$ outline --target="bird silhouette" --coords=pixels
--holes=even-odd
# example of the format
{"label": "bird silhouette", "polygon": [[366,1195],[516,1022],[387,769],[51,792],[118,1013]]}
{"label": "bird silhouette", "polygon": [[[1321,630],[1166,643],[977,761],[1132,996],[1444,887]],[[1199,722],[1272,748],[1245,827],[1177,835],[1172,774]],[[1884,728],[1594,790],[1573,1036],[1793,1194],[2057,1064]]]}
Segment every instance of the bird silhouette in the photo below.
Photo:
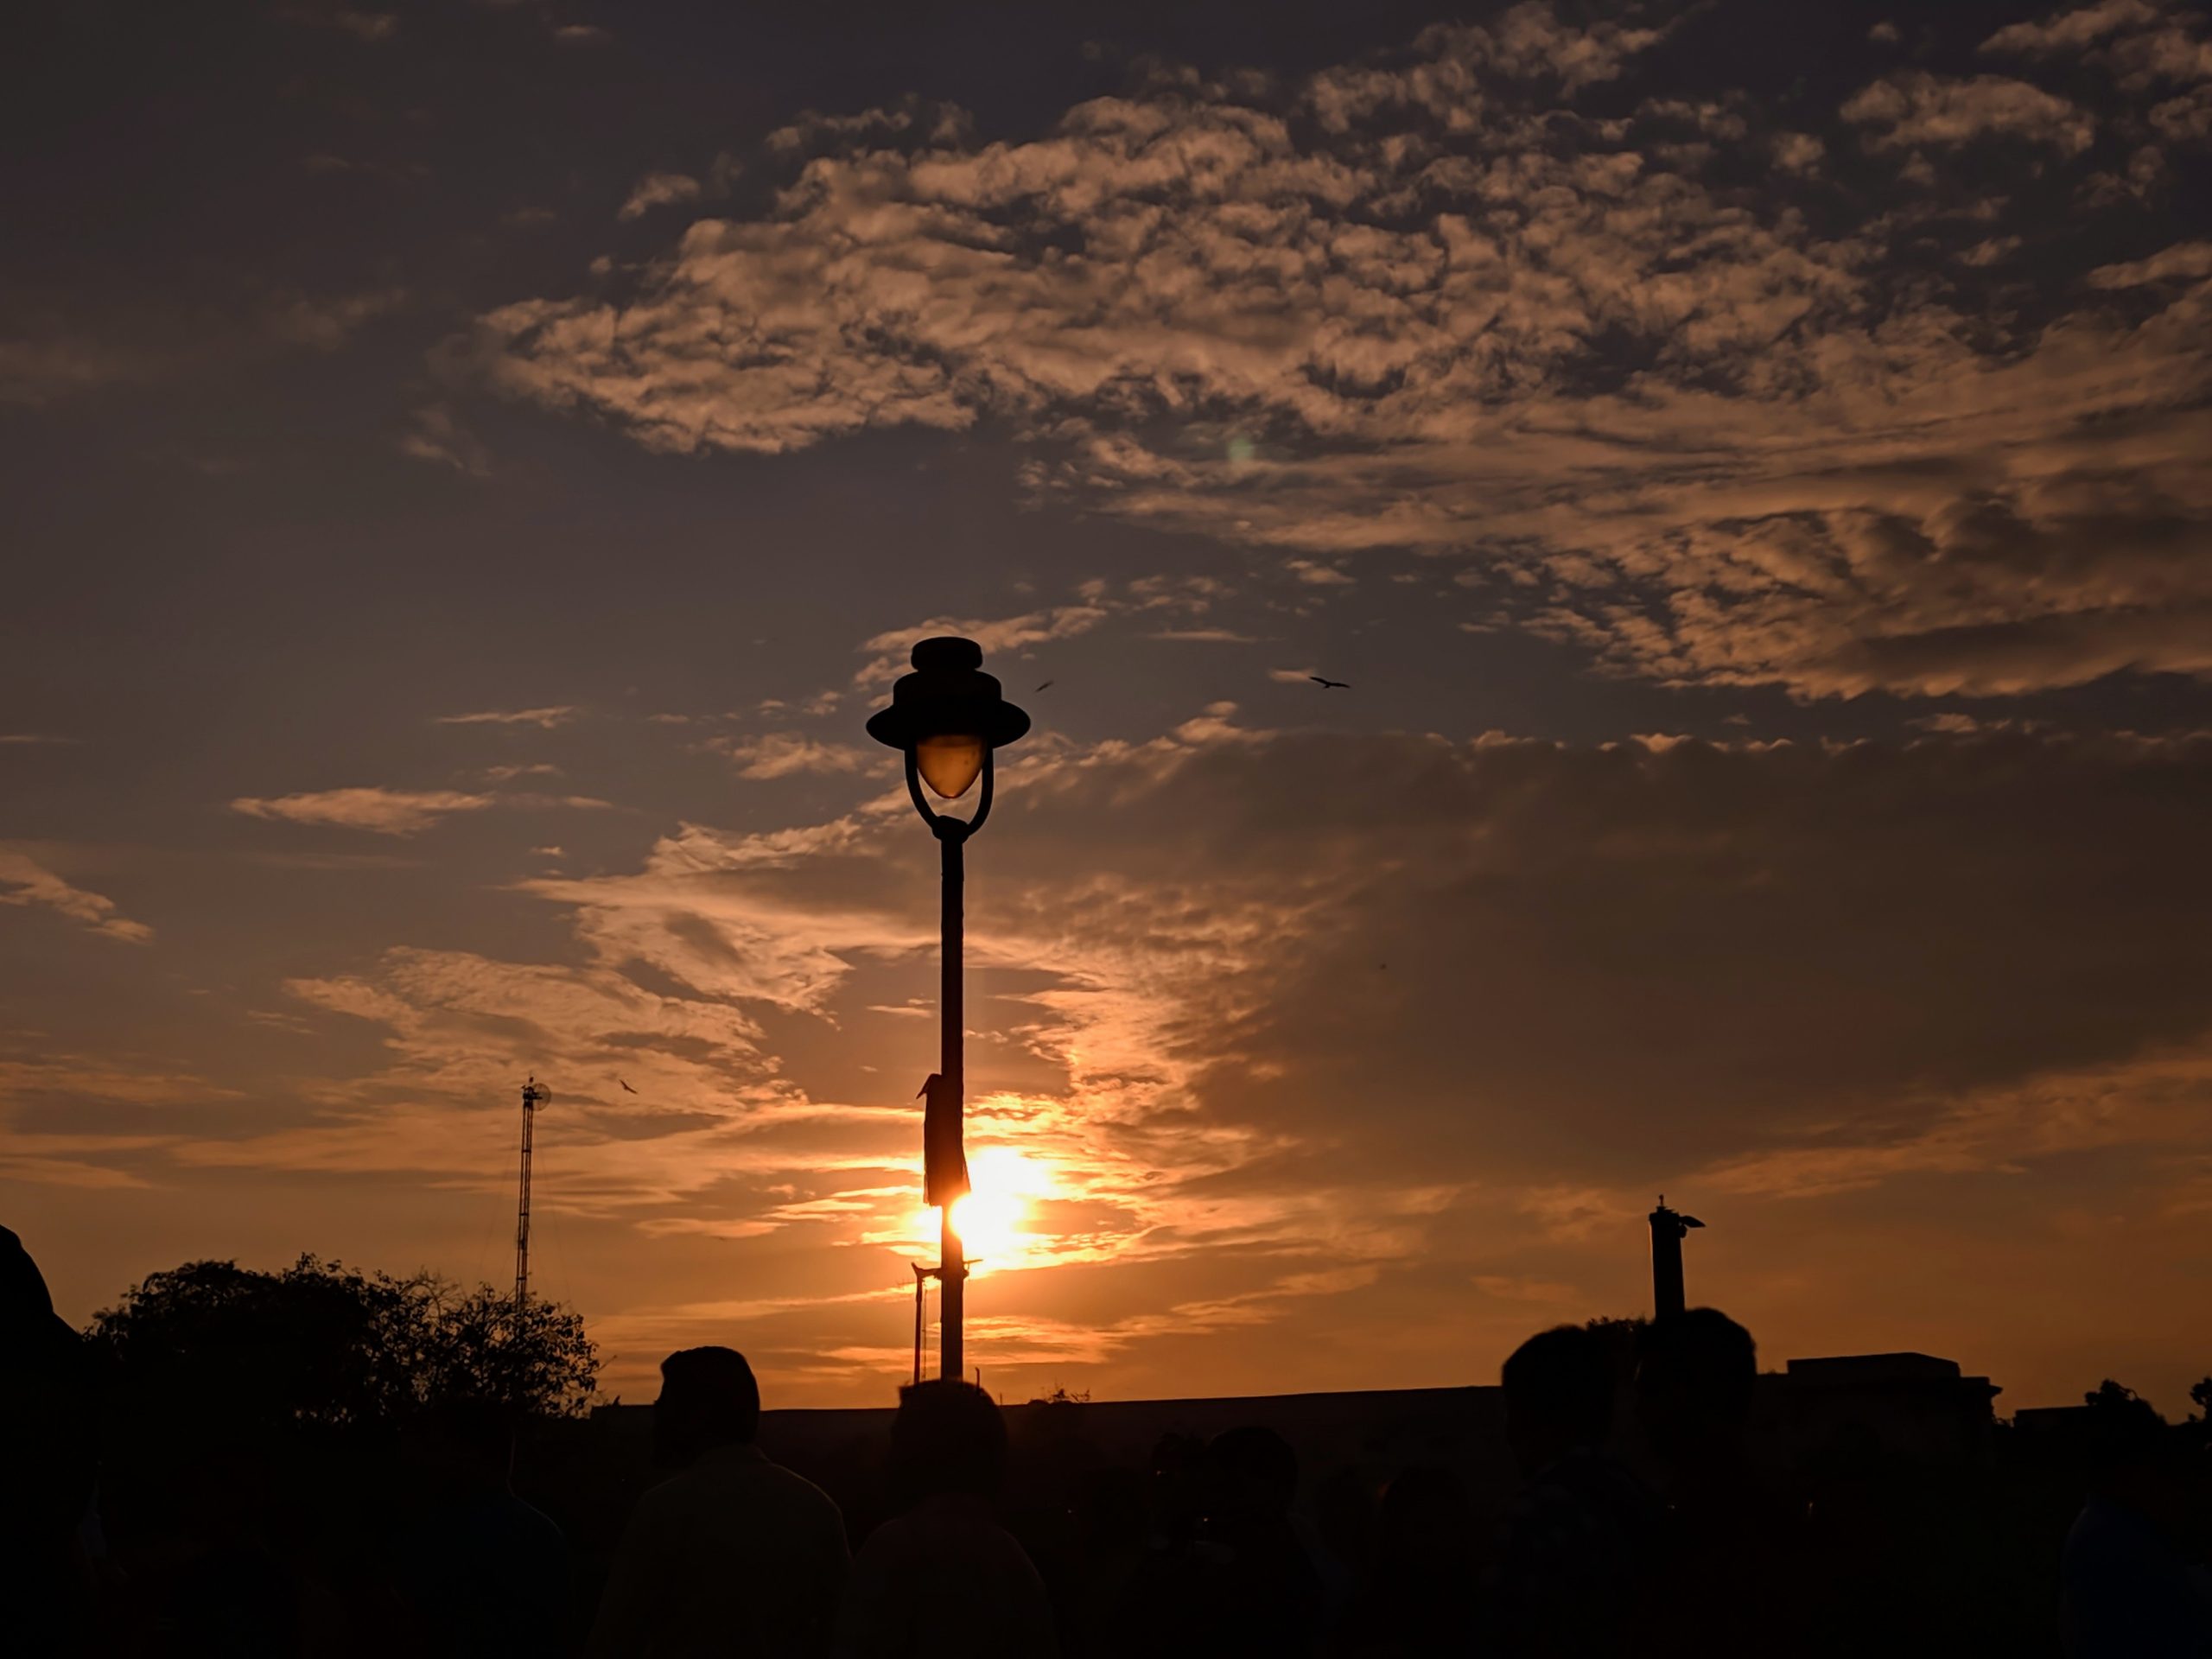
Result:
{"label": "bird silhouette", "polygon": [[1316,674],[1306,677],[1312,681],[1325,689],[1351,689],[1349,683],[1331,679]]}
{"label": "bird silhouette", "polygon": [[1056,683],[1056,680],[1049,679],[1035,687],[1035,692],[1039,693],[1049,689]]}
{"label": "bird silhouette", "polygon": [[618,1076],[618,1083],[624,1090],[634,1095],[639,1092],[632,1086],[628,1084],[626,1080]]}

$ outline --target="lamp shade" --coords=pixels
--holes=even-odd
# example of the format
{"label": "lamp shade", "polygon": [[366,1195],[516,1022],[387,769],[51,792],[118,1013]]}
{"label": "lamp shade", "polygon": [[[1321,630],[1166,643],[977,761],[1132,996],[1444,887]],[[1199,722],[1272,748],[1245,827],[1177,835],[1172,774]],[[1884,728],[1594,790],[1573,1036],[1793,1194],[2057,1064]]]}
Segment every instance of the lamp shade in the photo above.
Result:
{"label": "lamp shade", "polygon": [[922,738],[915,746],[918,769],[925,783],[939,798],[949,800],[964,796],[980,774],[988,750],[980,737],[965,734],[945,734]]}
{"label": "lamp shade", "polygon": [[999,680],[981,670],[982,650],[972,639],[938,636],[918,643],[912,654],[913,671],[894,683],[892,704],[874,715],[866,724],[870,735],[887,746],[912,753],[924,780],[940,798],[957,798],[974,785],[988,752],[1017,741],[1029,730],[1029,715],[1003,697]]}

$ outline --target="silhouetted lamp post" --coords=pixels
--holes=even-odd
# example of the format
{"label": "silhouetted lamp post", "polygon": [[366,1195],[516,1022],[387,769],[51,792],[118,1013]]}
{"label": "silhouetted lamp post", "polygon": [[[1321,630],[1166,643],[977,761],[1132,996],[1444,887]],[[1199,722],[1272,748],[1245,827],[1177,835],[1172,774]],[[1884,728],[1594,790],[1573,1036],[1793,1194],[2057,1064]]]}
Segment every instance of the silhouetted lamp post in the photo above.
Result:
{"label": "silhouetted lamp post", "polygon": [[[907,788],[918,813],[940,842],[942,866],[941,1066],[925,1086],[925,1201],[941,1209],[942,1376],[957,1380],[963,1375],[964,1251],[952,1218],[953,1202],[969,1189],[961,1131],[964,1095],[963,962],[963,848],[983,825],[993,803],[995,751],[1021,738],[1029,728],[1029,715],[1003,698],[998,679],[982,671],[982,650],[973,640],[940,636],[917,643],[912,653],[912,671],[893,685],[892,704],[867,721],[869,735],[904,753]],[[964,797],[981,779],[981,789],[974,815],[965,819],[937,811],[930,798],[950,802]]]}

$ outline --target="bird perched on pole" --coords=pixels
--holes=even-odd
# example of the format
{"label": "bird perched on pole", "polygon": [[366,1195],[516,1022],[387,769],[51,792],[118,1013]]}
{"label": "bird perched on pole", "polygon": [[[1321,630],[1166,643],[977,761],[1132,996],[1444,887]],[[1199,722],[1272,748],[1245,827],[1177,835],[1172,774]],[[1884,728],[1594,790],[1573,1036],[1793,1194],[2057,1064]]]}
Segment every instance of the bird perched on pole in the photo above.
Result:
{"label": "bird perched on pole", "polygon": [[971,1189],[963,1145],[960,1103],[941,1073],[930,1073],[917,1097],[925,1099],[925,1202],[931,1206],[950,1205]]}

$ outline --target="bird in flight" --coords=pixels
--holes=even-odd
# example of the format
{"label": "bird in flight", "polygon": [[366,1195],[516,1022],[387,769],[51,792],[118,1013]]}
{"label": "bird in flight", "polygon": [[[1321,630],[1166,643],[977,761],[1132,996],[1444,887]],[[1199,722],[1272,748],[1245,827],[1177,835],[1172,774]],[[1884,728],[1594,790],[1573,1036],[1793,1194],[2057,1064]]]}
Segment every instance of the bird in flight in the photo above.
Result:
{"label": "bird in flight", "polygon": [[1328,678],[1317,674],[1306,677],[1312,681],[1325,689],[1351,689],[1349,683]]}
{"label": "bird in flight", "polygon": [[1035,688],[1035,692],[1039,693],[1049,689],[1056,683],[1056,680],[1049,679]]}
{"label": "bird in flight", "polygon": [[639,1092],[618,1076],[617,1081],[624,1090],[634,1095]]}

